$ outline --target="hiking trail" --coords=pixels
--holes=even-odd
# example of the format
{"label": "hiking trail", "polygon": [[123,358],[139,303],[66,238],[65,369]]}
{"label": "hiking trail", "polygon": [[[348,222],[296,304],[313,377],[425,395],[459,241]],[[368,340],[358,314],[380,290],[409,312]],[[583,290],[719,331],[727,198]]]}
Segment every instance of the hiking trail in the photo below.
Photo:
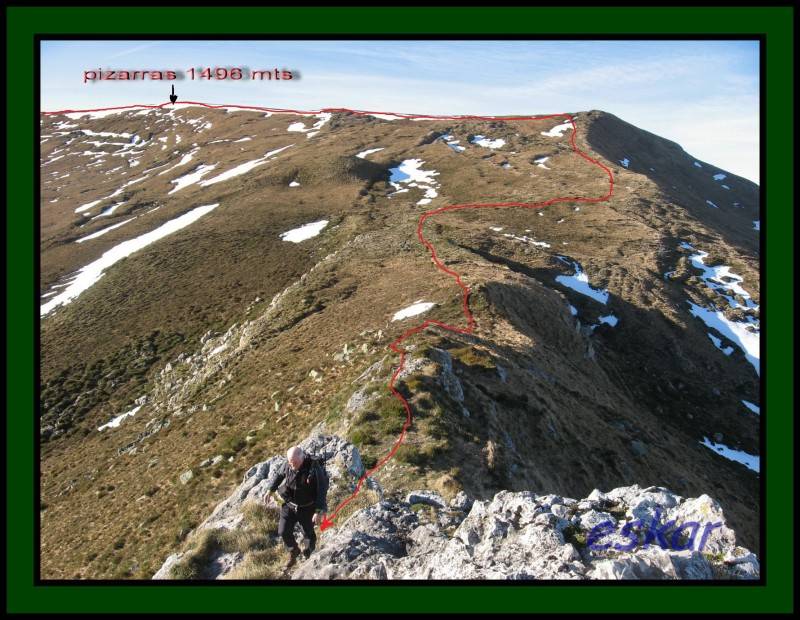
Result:
{"label": "hiking trail", "polygon": [[[420,216],[417,226],[417,238],[427,250],[436,268],[453,279],[461,290],[463,316],[466,320],[466,327],[459,327],[429,318],[403,333],[389,345],[390,350],[399,355],[399,363],[388,384],[388,389],[402,404],[406,412],[406,419],[399,435],[390,451],[360,477],[352,494],[345,499],[330,513],[324,517],[320,527],[321,532],[332,526],[336,515],[356,497],[367,478],[379,470],[398,450],[412,422],[413,416],[410,404],[394,386],[397,378],[404,368],[407,350],[399,347],[404,340],[430,327],[437,327],[454,333],[473,334],[475,321],[468,304],[470,289],[462,280],[461,275],[445,266],[439,258],[433,245],[422,233],[427,220],[443,213],[468,209],[513,208],[540,209],[554,204],[571,202],[598,203],[607,201],[611,198],[614,188],[613,174],[609,168],[576,146],[577,128],[574,117],[567,113],[528,116],[428,115],[356,110],[345,108],[324,108],[314,111],[229,104],[211,104],[183,100],[178,106],[199,106],[211,109],[223,109],[230,108],[281,114],[315,115],[325,113],[348,113],[360,116],[396,117],[396,119],[517,121],[559,119],[569,122],[572,129],[569,140],[572,151],[581,158],[603,170],[608,177],[609,185],[606,193],[598,197],[572,196],[561,196],[538,202],[503,202],[455,204],[427,211]],[[133,109],[164,109],[173,106],[173,102],[152,105],[142,104],[79,110],[67,109],[41,113],[47,116],[61,114],[89,113]]]}

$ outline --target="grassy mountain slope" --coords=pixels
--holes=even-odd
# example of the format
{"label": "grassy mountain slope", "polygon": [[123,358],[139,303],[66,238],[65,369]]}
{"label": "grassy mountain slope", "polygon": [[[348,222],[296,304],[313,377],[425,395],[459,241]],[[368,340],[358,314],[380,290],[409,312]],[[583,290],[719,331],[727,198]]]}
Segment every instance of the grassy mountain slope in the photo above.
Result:
{"label": "grassy mountain slope", "polygon": [[[385,387],[398,361],[387,347],[399,334],[427,318],[463,325],[458,286],[435,268],[415,235],[421,213],[447,204],[545,200],[558,196],[602,196],[609,182],[602,170],[573,153],[568,135],[543,135],[561,121],[414,121],[335,113],[330,118],[188,107],[172,111],[126,112],[93,119],[50,116],[42,120],[41,289],[43,296],[116,245],[153,230],[198,206],[220,203],[210,214],[112,265],[92,287],[41,319],[42,573],[44,577],[148,577],[255,463],[322,428],[344,434],[357,444],[368,466],[388,452],[406,415]],[[595,205],[567,202],[540,209],[487,209],[445,213],[429,220],[424,231],[442,260],[473,289],[469,304],[478,325],[470,337],[433,328],[406,341],[408,370],[399,385],[414,409],[415,421],[400,452],[375,476],[389,493],[424,487],[488,498],[502,488],[583,497],[596,487],[663,485],[691,498],[707,492],[719,500],[743,544],[758,552],[758,476],[700,444],[706,438],[757,455],[759,419],[741,401],[759,402],[759,378],[741,348],[691,314],[692,305],[723,310],[727,320],[757,325],[758,309],[730,292],[712,289],[693,255],[707,251],[706,266],[728,265],[754,301],[759,301],[758,187],[685,154],[678,146],[599,111],[575,114],[578,146],[613,170],[616,190],[609,201]],[[296,244],[279,235],[320,219],[329,221],[319,235]],[[578,264],[592,289],[609,293],[605,304],[570,287]],[[414,158],[428,175],[416,184],[391,170]],[[437,304],[423,315],[393,322],[393,314],[421,300]],[[230,169],[263,158],[251,171],[217,183],[201,184]],[[143,395],[141,408],[114,428],[96,428],[134,407]],[[183,186],[172,181],[213,166],[193,184]],[[76,240],[125,220],[131,220],[91,240]],[[505,141],[493,149],[474,136]],[[319,133],[287,131],[301,123]],[[110,215],[96,216],[124,200]]]}

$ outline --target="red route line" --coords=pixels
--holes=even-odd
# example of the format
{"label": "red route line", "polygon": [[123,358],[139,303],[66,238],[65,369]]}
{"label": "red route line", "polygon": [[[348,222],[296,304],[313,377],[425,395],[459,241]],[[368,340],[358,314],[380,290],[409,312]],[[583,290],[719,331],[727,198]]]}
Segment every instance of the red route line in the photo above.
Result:
{"label": "red route line", "polygon": [[[613,194],[614,180],[611,170],[599,161],[593,158],[577,147],[576,142],[577,128],[573,116],[566,113],[530,116],[491,116],[459,115],[455,116],[423,115],[388,112],[363,111],[344,108],[323,108],[317,111],[310,111],[252,106],[221,104],[217,105],[188,101],[181,103],[215,109],[226,108],[306,115],[340,112],[362,115],[391,115],[406,119],[457,120],[501,120],[514,121],[558,118],[567,119],[572,126],[570,146],[575,153],[588,162],[601,168],[608,176],[609,184],[607,192],[599,197],[564,196],[538,202],[510,202],[455,204],[424,212],[419,219],[417,227],[417,236],[421,244],[427,249],[436,268],[453,278],[462,291],[462,309],[467,322],[466,327],[458,327],[435,320],[429,319],[403,333],[390,344],[389,348],[399,355],[399,364],[388,384],[389,391],[402,402],[407,415],[401,432],[391,450],[376,465],[361,476],[352,494],[340,503],[332,513],[324,517],[320,527],[322,531],[333,525],[336,514],[355,498],[367,478],[382,467],[396,452],[402,443],[413,417],[410,404],[395,387],[395,383],[405,364],[406,350],[398,347],[402,342],[411,336],[433,326],[456,333],[472,334],[476,325],[468,304],[470,290],[458,273],[446,267],[439,258],[432,243],[423,236],[423,226],[428,219],[446,212],[467,209],[502,208],[517,208],[537,209],[563,202],[599,203],[609,200]],[[46,116],[61,114],[131,109],[136,108],[159,109],[170,106],[171,102],[154,105],[138,104],[104,108],[42,112]]]}
{"label": "red route line", "polygon": [[[507,208],[515,207],[537,209],[561,202],[573,202],[596,203],[609,200],[613,193],[614,181],[612,172],[603,164],[587,155],[576,146],[575,140],[577,128],[573,117],[568,114],[504,118],[504,120],[539,120],[556,117],[567,118],[573,129],[570,139],[572,150],[587,161],[599,167],[607,174],[609,181],[608,191],[602,196],[593,198],[574,196],[557,197],[544,201],[530,203],[510,202],[462,204],[450,205],[423,213],[418,222],[417,229],[417,236],[422,245],[427,249],[435,266],[441,271],[452,277],[460,288],[462,293],[462,309],[467,322],[467,327],[459,327],[430,319],[407,331],[390,344],[390,349],[400,356],[399,366],[389,381],[389,391],[403,403],[407,416],[400,435],[389,453],[361,477],[353,494],[342,502],[333,513],[333,517],[357,495],[364,480],[393,456],[401,444],[412,419],[412,413],[409,403],[395,387],[395,383],[404,366],[407,351],[399,347],[400,343],[430,326],[435,326],[455,333],[470,334],[474,331],[475,321],[468,304],[470,289],[463,282],[459,274],[445,266],[439,258],[432,243],[423,236],[423,226],[428,219],[442,213],[466,209]],[[325,529],[334,524],[326,518],[323,522],[321,529]],[[456,117],[460,118],[488,118],[486,117]],[[498,117],[488,117],[497,120]]]}
{"label": "red route line", "polygon": [[[492,116],[458,115],[453,116],[412,114],[391,112],[367,111],[344,108],[324,108],[314,111],[231,104],[210,104],[202,102],[188,101],[183,101],[177,105],[199,106],[211,109],[236,108],[247,110],[304,115],[313,115],[323,113],[349,113],[357,115],[389,115],[407,119],[456,120],[538,120],[549,118],[561,118],[570,117],[566,114],[554,114],[534,117],[528,116]],[[42,111],[41,115],[48,116],[62,114],[97,112],[140,108],[151,109],[162,109],[172,106],[172,102],[165,102],[160,104],[133,104],[122,106],[107,107],[88,109],[67,109],[55,111]]]}

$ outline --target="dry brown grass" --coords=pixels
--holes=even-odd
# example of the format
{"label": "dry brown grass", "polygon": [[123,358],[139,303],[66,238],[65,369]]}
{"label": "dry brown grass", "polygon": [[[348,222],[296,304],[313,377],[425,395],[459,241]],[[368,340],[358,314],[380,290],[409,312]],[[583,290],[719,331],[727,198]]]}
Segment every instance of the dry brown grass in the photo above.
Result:
{"label": "dry brown grass", "polygon": [[[427,209],[458,202],[540,199],[575,193],[600,195],[605,189],[606,177],[566,149],[566,141],[540,136],[554,121],[503,123],[381,121],[341,115],[312,140],[284,130],[300,118],[188,110],[180,114],[213,120],[214,128],[198,134],[181,125],[182,146],[198,141],[204,161],[226,169],[284,144],[297,143],[283,156],[237,181],[165,195],[179,171],[131,185],[127,205],[106,223],[142,216],[91,243],[75,244],[74,239],[105,224],[99,220],[80,230],[74,207],[106,195],[148,167],[183,156],[153,149],[123,178],[96,167],[51,184],[50,173],[75,171],[67,157],[43,168],[42,219],[42,289],[121,241],[156,226],[197,204],[221,203],[220,207],[193,226],[118,263],[79,299],[42,322],[42,380],[51,389],[44,418],[52,417],[61,402],[75,409],[71,433],[42,445],[42,575],[49,578],[148,578],[238,483],[248,466],[284,451],[324,419],[336,427],[356,377],[370,364],[389,353],[382,376],[385,382],[398,358],[387,351],[388,343],[417,321],[390,322],[393,313],[421,298],[439,304],[429,317],[463,325],[458,287],[436,271],[415,236],[417,218]],[[407,386],[425,390],[431,402],[409,432],[408,449],[422,454],[417,464],[393,463],[378,478],[386,489],[420,488],[448,475],[472,495],[485,496],[502,485],[583,496],[595,487],[651,482],[670,485],[684,495],[714,491],[746,545],[755,549],[757,484],[711,454],[689,450],[701,426],[742,440],[745,451],[756,452],[757,420],[730,413],[743,395],[755,401],[759,385],[737,354],[723,359],[687,312],[684,284],[663,281],[662,273],[675,268],[677,240],[686,238],[733,265],[758,296],[758,246],[750,222],[758,217],[757,193],[734,178],[740,210],[712,213],[702,195],[720,204],[725,189],[655,147],[629,156],[635,164],[652,150],[656,172],[621,169],[615,149],[648,137],[592,113],[580,119],[598,130],[580,134],[578,144],[599,153],[616,174],[617,192],[611,203],[575,212],[572,203],[547,207],[540,215],[521,209],[447,213],[429,222],[424,231],[445,260],[474,289],[470,302],[478,326],[473,340],[453,341],[471,416],[467,420],[426,382],[410,376]],[[109,434],[94,430],[151,388],[158,370],[180,352],[194,353],[201,333],[263,314],[272,296],[333,251],[339,252],[330,264],[309,275],[253,345],[182,405],[209,408],[170,418],[170,426],[140,443],[135,454],[117,455],[117,449],[134,440],[155,413],[149,406]],[[594,321],[599,310],[553,282],[565,269],[551,255],[562,252],[580,261],[592,282],[613,292],[608,308],[621,317],[619,328],[599,330],[591,339],[593,359],[565,309],[568,300]],[[413,192],[388,197],[391,187],[348,160],[357,150],[386,146],[369,160],[383,169],[415,156],[439,172],[440,194],[430,206],[418,206]],[[468,134],[505,135],[509,146],[501,153],[471,147],[460,156],[440,142],[420,143],[429,132],[447,130],[466,140]],[[324,217],[332,222],[316,240],[295,244],[279,241],[279,232]],[[392,445],[390,434],[358,427],[366,461],[379,458]],[[109,117],[88,124],[95,131],[144,131],[143,117]],[[547,252],[489,231],[490,225],[550,242]],[[482,450],[489,440],[501,447],[512,441],[490,477]],[[633,458],[627,448],[631,438],[645,438],[654,449],[646,459]],[[223,452],[235,458],[202,470],[199,461]],[[507,383],[500,382],[482,353],[511,373]],[[346,342],[356,351],[349,363],[333,361]],[[549,172],[534,166],[532,156],[551,154]],[[207,142],[255,135],[245,146]],[[387,429],[398,423],[391,401],[385,401]],[[687,384],[680,392],[658,393],[667,382]],[[432,329],[412,340],[421,345],[437,337]],[[197,473],[186,486],[177,479],[188,468]],[[708,397],[709,382],[719,387],[723,397]],[[312,368],[323,373],[320,383],[307,378]],[[45,155],[68,137],[46,144]],[[255,428],[256,442],[240,441]],[[295,176],[302,186],[287,188]]]}
{"label": "dry brown grass", "polygon": [[[240,527],[234,530],[207,529],[200,532],[189,543],[185,554],[172,570],[172,579],[202,579],[207,577],[206,567],[215,553],[222,552],[228,553],[239,552],[245,556],[242,562],[223,578],[229,580],[286,579],[285,567],[290,555],[277,535],[278,513],[256,502],[248,502],[243,509],[244,519]],[[365,488],[336,515],[337,525],[341,526],[357,511],[368,507],[378,501],[379,495],[372,489]],[[335,506],[348,496],[343,493],[329,497],[330,506]],[[318,532],[318,546],[324,539],[325,533]]]}
{"label": "dry brown grass", "polygon": [[[231,553],[238,552],[245,555],[248,567],[256,557],[261,562],[268,563],[268,558],[277,561],[281,556],[279,549],[282,544],[277,538],[278,512],[259,503],[251,501],[245,504],[242,511],[244,518],[240,526],[233,530],[229,530],[218,528],[201,530],[191,537],[184,555],[172,568],[172,577],[176,579],[201,579],[209,577],[206,570],[211,558],[218,552]],[[266,565],[262,571],[272,570]],[[252,570],[245,566],[244,572]],[[239,576],[230,578],[248,578]]]}

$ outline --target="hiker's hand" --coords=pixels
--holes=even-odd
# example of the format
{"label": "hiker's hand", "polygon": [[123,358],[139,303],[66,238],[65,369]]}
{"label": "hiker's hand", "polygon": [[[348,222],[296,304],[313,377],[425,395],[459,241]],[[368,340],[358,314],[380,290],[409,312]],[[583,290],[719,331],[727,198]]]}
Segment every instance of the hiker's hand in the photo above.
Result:
{"label": "hiker's hand", "polygon": [[315,526],[316,525],[320,524],[323,518],[323,513],[319,512],[315,512],[315,513],[312,518],[312,522]]}

